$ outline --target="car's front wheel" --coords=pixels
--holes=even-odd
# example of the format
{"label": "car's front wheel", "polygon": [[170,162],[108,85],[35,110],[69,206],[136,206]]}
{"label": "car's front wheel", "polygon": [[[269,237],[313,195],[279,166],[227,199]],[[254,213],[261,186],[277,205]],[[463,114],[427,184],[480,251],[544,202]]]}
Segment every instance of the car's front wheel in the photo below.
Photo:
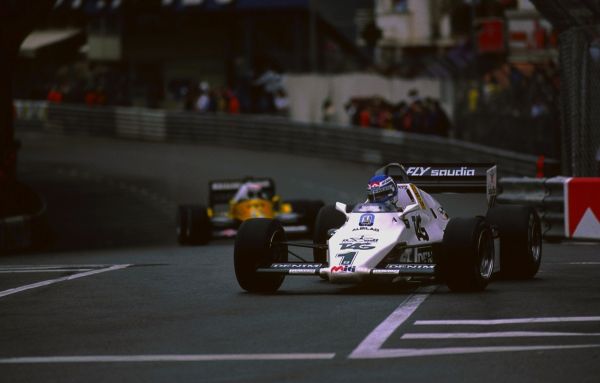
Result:
{"label": "car's front wheel", "polygon": [[263,218],[245,220],[240,227],[237,234],[234,247],[234,264],[235,274],[240,287],[249,292],[256,293],[271,293],[277,291],[284,281],[285,275],[272,273],[259,273],[258,269],[262,267],[268,268],[273,262],[287,262],[287,245],[279,244],[286,241],[285,233],[281,224],[277,220]]}

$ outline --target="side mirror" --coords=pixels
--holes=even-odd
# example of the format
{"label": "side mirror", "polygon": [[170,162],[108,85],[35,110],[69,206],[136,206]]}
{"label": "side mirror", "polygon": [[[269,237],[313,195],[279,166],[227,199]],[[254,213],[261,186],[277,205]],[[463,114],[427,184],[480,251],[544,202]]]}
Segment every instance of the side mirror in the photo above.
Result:
{"label": "side mirror", "polygon": [[412,204],[410,205],[409,205],[404,209],[402,213],[400,213],[400,217],[403,217],[409,214],[419,210],[421,209],[419,204]]}

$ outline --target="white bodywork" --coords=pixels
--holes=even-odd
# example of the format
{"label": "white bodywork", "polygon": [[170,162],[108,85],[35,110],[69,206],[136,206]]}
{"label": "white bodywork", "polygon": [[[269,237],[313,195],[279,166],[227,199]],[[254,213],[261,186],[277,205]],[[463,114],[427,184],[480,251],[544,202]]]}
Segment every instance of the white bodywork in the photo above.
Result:
{"label": "white bodywork", "polygon": [[[336,208],[347,216],[347,222],[337,230],[328,241],[328,267],[320,268],[320,274],[334,283],[354,283],[363,281],[388,256],[394,259],[393,263],[434,264],[432,245],[442,242],[444,231],[449,219],[441,205],[432,197],[412,184],[399,184],[399,203],[402,207],[396,211],[383,212],[374,204],[361,204],[351,213],[346,213],[344,204],[338,203]],[[398,244],[405,248],[404,251],[394,250]],[[386,274],[385,270],[378,269],[377,274]]]}

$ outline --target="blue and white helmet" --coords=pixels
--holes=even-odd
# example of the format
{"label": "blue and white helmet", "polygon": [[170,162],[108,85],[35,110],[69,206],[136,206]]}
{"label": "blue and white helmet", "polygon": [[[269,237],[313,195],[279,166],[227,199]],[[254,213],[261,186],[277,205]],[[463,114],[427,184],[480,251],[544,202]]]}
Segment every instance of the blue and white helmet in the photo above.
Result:
{"label": "blue and white helmet", "polygon": [[368,183],[367,190],[368,198],[369,202],[390,202],[396,204],[398,200],[398,188],[396,183],[392,177],[384,175],[375,175],[370,179]]}

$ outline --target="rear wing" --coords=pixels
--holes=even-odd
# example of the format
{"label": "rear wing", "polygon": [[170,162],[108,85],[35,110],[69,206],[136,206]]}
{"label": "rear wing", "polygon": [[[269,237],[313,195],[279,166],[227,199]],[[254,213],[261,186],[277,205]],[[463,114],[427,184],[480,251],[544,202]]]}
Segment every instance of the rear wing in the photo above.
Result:
{"label": "rear wing", "polygon": [[264,177],[260,178],[247,177],[242,179],[217,180],[209,182],[209,198],[208,205],[212,208],[216,205],[227,204],[236,194],[238,190],[244,183],[251,182],[260,184],[270,199],[275,195],[275,184],[273,179]]}
{"label": "rear wing", "polygon": [[383,174],[392,176],[398,182],[409,182],[414,184],[423,190],[430,193],[486,193],[489,205],[494,203],[497,192],[497,168],[495,164],[487,163],[482,164],[468,163],[440,163],[406,164],[402,165],[395,163],[384,166],[378,170],[376,174]]}

